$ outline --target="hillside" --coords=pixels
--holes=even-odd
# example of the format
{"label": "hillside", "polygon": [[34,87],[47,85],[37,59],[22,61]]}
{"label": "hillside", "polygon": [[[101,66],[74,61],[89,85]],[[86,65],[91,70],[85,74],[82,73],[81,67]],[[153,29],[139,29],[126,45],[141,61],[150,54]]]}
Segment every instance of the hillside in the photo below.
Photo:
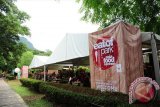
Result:
{"label": "hillside", "polygon": [[26,38],[22,36],[20,36],[20,42],[24,43],[29,49],[35,50],[36,49],[30,41]]}

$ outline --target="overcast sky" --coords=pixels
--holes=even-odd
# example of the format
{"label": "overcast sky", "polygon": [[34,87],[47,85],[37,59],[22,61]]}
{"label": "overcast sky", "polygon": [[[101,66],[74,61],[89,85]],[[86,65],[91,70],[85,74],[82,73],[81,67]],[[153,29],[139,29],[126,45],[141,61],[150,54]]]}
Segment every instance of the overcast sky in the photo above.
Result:
{"label": "overcast sky", "polygon": [[97,25],[94,25],[90,23],[86,23],[86,22],[80,20],[82,14],[79,13],[79,9],[80,5],[75,2],[77,0],[57,0],[59,1],[53,0],[17,0],[16,4],[20,10],[22,10],[26,12],[31,16],[30,20],[26,23],[29,28],[30,28],[31,36],[29,39],[31,40],[33,44],[37,49],[44,50],[49,49],[53,51],[58,44],[65,35],[67,33],[88,33],[96,31],[98,27]]}

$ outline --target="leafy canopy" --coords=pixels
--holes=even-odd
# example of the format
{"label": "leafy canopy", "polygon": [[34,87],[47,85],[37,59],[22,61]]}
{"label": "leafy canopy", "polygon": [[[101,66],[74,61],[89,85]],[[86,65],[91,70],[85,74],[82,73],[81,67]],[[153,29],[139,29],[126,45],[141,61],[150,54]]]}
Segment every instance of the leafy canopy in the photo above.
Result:
{"label": "leafy canopy", "polygon": [[82,4],[80,10],[80,12],[84,14],[84,15],[82,18],[82,20],[89,21],[93,23],[95,23],[100,24],[101,28],[103,28],[116,21],[117,20],[122,20],[126,21],[130,23],[139,25],[142,30],[145,31],[152,31],[157,33],[160,34],[160,1],[158,0],[77,0],[78,2]]}
{"label": "leafy canopy", "polygon": [[19,43],[19,35],[30,35],[29,30],[23,23],[28,19],[29,19],[29,17],[26,13],[19,10],[18,9],[14,3],[14,0],[0,0],[0,39],[1,37],[0,42],[0,64],[1,68],[0,69],[5,70],[15,67],[16,67],[18,61],[21,55],[25,49],[25,46],[21,43]]}
{"label": "leafy canopy", "polygon": [[33,57],[33,53],[31,51],[27,51],[23,53],[20,59],[20,62],[18,63],[18,67],[22,68],[20,67],[24,66],[29,66],[31,62]]}
{"label": "leafy canopy", "polygon": [[17,66],[20,68],[23,66],[29,66],[34,56],[35,55],[46,56],[50,56],[52,52],[53,51],[47,50],[46,52],[38,50],[34,50],[28,49],[25,51],[24,51],[20,58],[19,62]]}

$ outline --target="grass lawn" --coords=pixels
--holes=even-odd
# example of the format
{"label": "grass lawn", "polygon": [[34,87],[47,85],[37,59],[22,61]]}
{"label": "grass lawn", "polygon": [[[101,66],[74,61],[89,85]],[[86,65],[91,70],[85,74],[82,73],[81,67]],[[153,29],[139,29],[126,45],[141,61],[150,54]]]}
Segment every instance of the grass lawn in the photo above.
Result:
{"label": "grass lawn", "polygon": [[47,101],[47,100],[44,99],[44,95],[42,94],[37,93],[30,90],[26,87],[23,87],[20,82],[19,80],[10,80],[12,81],[7,81],[7,82],[14,91],[16,92],[22,97],[29,107],[54,107],[52,103]]}

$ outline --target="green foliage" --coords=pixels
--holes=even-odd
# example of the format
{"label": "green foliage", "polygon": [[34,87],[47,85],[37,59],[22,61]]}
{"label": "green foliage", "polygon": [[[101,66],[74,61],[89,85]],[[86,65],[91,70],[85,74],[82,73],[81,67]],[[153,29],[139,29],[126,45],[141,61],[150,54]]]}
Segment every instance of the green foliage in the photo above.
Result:
{"label": "green foliage", "polygon": [[11,74],[7,74],[6,77],[6,79],[10,80],[14,80],[15,78],[15,76]]}
{"label": "green foliage", "polygon": [[0,78],[3,77],[3,73],[1,71],[0,74]]}
{"label": "green foliage", "polygon": [[111,92],[105,91],[107,92],[102,92],[99,90],[97,90],[85,87],[80,87],[72,85],[66,84],[60,84],[52,83],[48,83],[48,84],[56,87],[59,88],[74,92],[79,93],[86,94],[84,95],[98,96],[104,96],[104,95],[108,97],[110,96],[114,97],[112,96],[116,97],[119,96],[124,99],[123,100],[123,101],[128,102],[128,95],[122,93],[116,92]]}
{"label": "green foliage", "polygon": [[65,90],[54,87],[55,86],[48,85],[44,83],[45,84],[41,84],[40,87],[40,91],[46,94],[46,97],[51,101],[55,101],[56,103],[65,104],[69,106],[69,105],[76,106],[80,105],[83,106],[87,106],[90,99],[91,98],[86,95],[75,93],[74,93],[70,91]]}
{"label": "green foliage", "polygon": [[76,71],[76,78],[80,80],[79,81],[84,85],[82,86],[89,87],[90,87],[90,80],[89,82],[90,76],[90,72],[89,68],[84,66],[82,66],[78,67],[78,69]]}
{"label": "green foliage", "polygon": [[31,101],[30,101],[28,105],[30,106],[28,107],[53,107],[53,104],[52,104],[46,100],[44,99],[39,99]]}
{"label": "green foliage", "polygon": [[101,28],[103,28],[116,21],[117,20],[124,20],[130,23],[140,25],[140,28],[145,31],[152,31],[157,33],[160,34],[160,14],[159,16],[160,10],[160,1],[158,0],[76,0],[80,3],[82,3],[81,7],[80,12],[84,14],[84,15],[82,18],[83,20],[93,22],[91,23],[96,23],[100,24]]}
{"label": "green foliage", "polygon": [[12,51],[14,52],[9,52],[8,56],[5,57],[5,58],[2,56],[0,56],[0,69],[3,71],[8,71],[9,74],[13,68],[14,69],[16,67],[21,55],[22,55],[23,51],[27,50],[26,49],[25,45],[22,44],[22,43],[18,43],[15,45],[14,46],[16,50]]}
{"label": "green foliage", "polygon": [[19,80],[12,80],[14,81],[9,81],[7,82],[15,92],[19,94],[19,95],[23,97],[24,96],[30,96],[37,95],[35,93],[30,91],[28,88],[21,86],[21,82],[20,84]]}
{"label": "green foliage", "polygon": [[76,69],[79,71],[82,70],[86,72],[90,72],[90,71],[89,67],[85,66],[80,66]]}
{"label": "green foliage", "polygon": [[33,57],[33,53],[29,51],[27,51],[23,53],[20,59],[20,62],[18,63],[18,67],[20,67],[20,68],[25,65],[25,66],[29,66],[31,62]]}
{"label": "green foliage", "polygon": [[[77,92],[77,90],[75,90],[75,88],[68,88],[66,91],[66,87],[65,85],[65,89],[61,87],[62,88],[58,88],[57,86],[50,85],[45,83],[41,83],[40,86],[40,91],[45,93],[47,98],[52,101],[55,101],[57,103],[63,104],[71,106],[89,106],[94,103],[94,104],[103,106],[108,107],[113,107],[119,105],[129,105],[128,103],[128,99],[127,100],[127,101],[124,99],[129,98],[125,95],[119,93],[116,97],[111,95],[113,94],[111,93],[110,92],[110,96],[106,96],[105,93],[100,93],[99,91],[90,89],[89,88],[87,89],[86,87],[85,91],[82,88],[80,89],[77,88],[81,88],[79,87],[76,88],[81,91],[82,92]],[[94,94],[94,90],[97,95],[90,94],[93,92]],[[80,90],[82,89],[83,91],[85,92],[83,92]],[[108,93],[109,95],[109,92]]]}
{"label": "green foliage", "polygon": [[32,51],[33,54],[35,55],[46,56],[50,56],[52,53],[52,51],[48,50],[46,52],[38,50],[29,50]]}
{"label": "green foliage", "polygon": [[25,46],[21,43],[17,42],[19,41],[19,35],[30,35],[29,30],[26,26],[22,25],[29,17],[25,12],[19,11],[15,4],[14,5],[14,0],[0,0],[0,39],[1,37],[0,42],[0,69],[4,71],[7,71],[12,69],[16,67],[18,61],[23,51]]}
{"label": "green foliage", "polygon": [[22,84],[22,85],[30,88],[35,91],[39,92],[39,87],[40,83],[44,82],[42,81],[33,79],[29,79],[25,78],[27,79],[24,78],[22,79],[20,79],[20,81]]}
{"label": "green foliage", "polygon": [[38,55],[47,56],[51,55],[52,51],[48,50],[46,52],[38,50],[33,50],[26,48],[26,51],[23,51],[23,53],[20,58],[19,63],[16,65],[21,68],[23,65],[28,66],[29,66],[34,56],[34,55]]}
{"label": "green foliage", "polygon": [[153,102],[145,104],[131,104],[133,105],[128,104],[128,95],[117,92],[103,92],[101,93],[100,91],[91,89],[89,88],[79,87],[69,86],[61,84],[53,84],[41,83],[40,86],[40,92],[45,93],[46,97],[51,101],[55,101],[57,103],[63,104],[75,107],[75,106],[78,107],[87,106],[85,107],[91,106],[95,106],[112,107],[159,107],[159,103],[157,102]]}
{"label": "green foliage", "polygon": [[97,96],[102,95],[101,91],[92,89],[91,88],[83,87],[78,87],[74,85],[66,84],[60,84],[52,83],[48,83],[48,84],[56,87],[59,88],[67,90],[78,93],[80,93],[88,95]]}
{"label": "green foliage", "polygon": [[[135,104],[129,105],[128,102],[128,95],[117,92],[100,92],[100,91],[88,88],[80,87],[73,86],[64,84],[58,84],[41,82],[39,83],[38,84],[39,90],[36,90],[46,95],[46,98],[52,102],[57,102],[55,103],[63,104],[68,106],[79,107],[85,106],[85,107],[98,105],[106,107],[147,107],[145,106],[152,107],[159,107],[159,106],[158,102],[151,103],[145,104]],[[25,86],[30,87],[28,88],[34,87],[33,81],[37,82],[40,80],[26,79],[21,79],[22,84]]]}
{"label": "green foliage", "polygon": [[14,80],[10,81],[7,81],[7,82],[14,91],[20,95],[29,107],[53,107],[53,104],[50,102],[49,102],[43,98],[41,98],[45,96],[44,95],[37,93],[36,93],[32,91],[26,87],[22,86],[19,80]]}

